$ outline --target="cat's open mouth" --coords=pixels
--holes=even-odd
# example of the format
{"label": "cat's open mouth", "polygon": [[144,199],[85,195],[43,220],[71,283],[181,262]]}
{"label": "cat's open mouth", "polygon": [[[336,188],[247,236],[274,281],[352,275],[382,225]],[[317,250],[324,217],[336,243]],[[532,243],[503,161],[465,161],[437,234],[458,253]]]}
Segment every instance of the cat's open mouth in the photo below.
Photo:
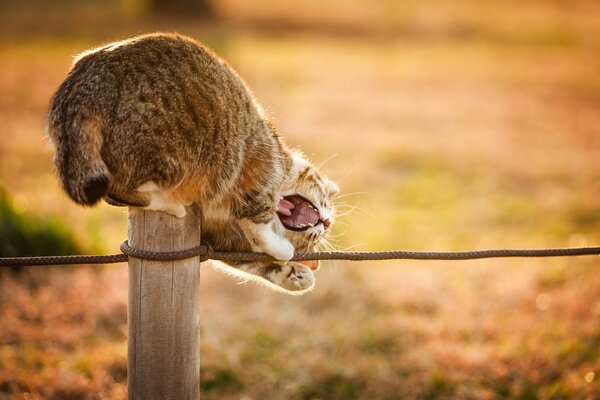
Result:
{"label": "cat's open mouth", "polygon": [[320,214],[316,207],[310,202],[303,197],[297,194],[287,196],[286,195],[280,203],[278,214],[280,220],[286,229],[298,231],[302,231],[314,226],[320,222]]}

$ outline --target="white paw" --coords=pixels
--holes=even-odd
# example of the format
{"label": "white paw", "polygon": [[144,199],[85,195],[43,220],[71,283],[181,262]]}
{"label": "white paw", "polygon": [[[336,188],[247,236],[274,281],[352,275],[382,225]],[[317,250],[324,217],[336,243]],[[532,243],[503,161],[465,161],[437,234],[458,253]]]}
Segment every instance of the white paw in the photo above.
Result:
{"label": "white paw", "polygon": [[151,205],[143,208],[146,210],[159,211],[165,212],[176,217],[177,218],[182,218],[186,216],[186,210],[184,206],[182,205],[177,205],[161,206]]}
{"label": "white paw", "polygon": [[277,260],[282,261],[288,261],[294,256],[295,250],[293,245],[285,238],[273,231],[273,223],[256,224],[249,220],[242,219],[242,220],[238,222],[245,235],[248,239],[252,246],[252,250],[256,252],[263,252],[270,255]]}
{"label": "white paw", "polygon": [[270,280],[275,284],[289,291],[297,291],[306,290],[312,287],[316,281],[313,273],[310,269],[303,265],[295,262],[289,262],[282,265],[280,270],[275,271],[270,274]]}
{"label": "white paw", "polygon": [[171,192],[161,189],[153,181],[148,181],[137,188],[137,191],[146,195],[149,199],[149,205],[143,208],[147,210],[162,211],[172,215],[178,218],[183,218],[186,214],[186,210],[184,205],[178,202],[172,197]]}
{"label": "white paw", "polygon": [[178,218],[182,218],[186,216],[186,210],[184,206],[182,205],[173,205],[170,210],[164,210],[167,212],[172,215],[173,215]]}
{"label": "white paw", "polygon": [[265,244],[264,252],[270,255],[276,259],[280,261],[287,261],[294,257],[295,250],[294,246],[286,239],[277,236],[276,240],[270,240],[267,242]]}

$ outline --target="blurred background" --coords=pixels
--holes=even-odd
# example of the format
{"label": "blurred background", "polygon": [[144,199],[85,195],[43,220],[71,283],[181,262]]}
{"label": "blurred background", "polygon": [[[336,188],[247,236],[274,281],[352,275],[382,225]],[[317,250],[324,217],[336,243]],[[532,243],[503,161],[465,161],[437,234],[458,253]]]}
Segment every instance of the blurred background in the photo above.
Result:
{"label": "blurred background", "polygon": [[[59,189],[51,164],[51,153],[42,134],[47,104],[78,52],[133,35],[159,30],[180,32],[206,43],[242,74],[290,144],[302,148],[343,189],[331,243],[341,250],[460,250],[489,248],[599,245],[600,237],[600,4],[597,0],[458,1],[268,0],[1,0],[0,11],[0,256],[72,253],[115,253],[126,232],[126,211],[105,205],[90,210],[73,205]],[[417,262],[323,263],[313,293],[291,298],[213,271],[206,262],[202,270],[201,307],[201,392],[204,399],[600,399],[600,262],[597,256],[574,258],[493,260],[458,262]],[[113,266],[5,269],[0,272],[0,399],[126,399],[126,337],[127,267],[122,264]]]}

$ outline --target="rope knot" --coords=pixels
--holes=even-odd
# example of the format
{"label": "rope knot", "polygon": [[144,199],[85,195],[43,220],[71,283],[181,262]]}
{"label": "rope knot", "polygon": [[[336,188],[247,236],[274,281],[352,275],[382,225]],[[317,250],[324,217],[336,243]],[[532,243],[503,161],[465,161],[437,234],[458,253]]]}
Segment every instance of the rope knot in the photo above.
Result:
{"label": "rope knot", "polygon": [[129,245],[128,240],[124,240],[120,245],[120,251],[128,256],[141,259],[156,261],[173,261],[186,259],[190,258],[199,257],[201,263],[211,258],[213,252],[210,246],[206,245],[200,245],[189,249],[167,252],[158,252],[142,250],[134,248]]}

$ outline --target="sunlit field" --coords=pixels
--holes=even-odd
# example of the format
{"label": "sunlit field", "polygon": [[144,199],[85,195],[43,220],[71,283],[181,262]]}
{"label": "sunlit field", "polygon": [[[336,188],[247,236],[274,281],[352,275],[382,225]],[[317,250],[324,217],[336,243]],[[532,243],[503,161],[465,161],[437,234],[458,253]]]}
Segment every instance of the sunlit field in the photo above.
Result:
{"label": "sunlit field", "polygon": [[[48,99],[66,75],[73,56],[86,49],[138,33],[160,30],[179,31],[206,43],[242,74],[289,144],[300,148],[342,187],[331,245],[340,250],[452,250],[599,245],[600,239],[600,5],[597,1],[484,3],[467,0],[439,4],[386,1],[279,2],[224,0],[216,2],[217,16],[211,21],[144,16],[137,1],[61,5],[51,9],[44,1],[31,7],[0,5],[0,184],[14,213],[42,224],[49,221],[73,236],[81,252],[115,253],[127,230],[126,210],[105,205],[90,209],[78,208],[60,190],[51,165],[52,154],[42,134]],[[316,289],[301,297],[286,296],[223,274],[203,265],[201,282],[201,395],[209,399],[600,399],[600,258],[575,258],[490,260],[451,262],[325,262],[317,275]],[[127,266],[6,269],[0,275],[0,399],[126,399]]]}

